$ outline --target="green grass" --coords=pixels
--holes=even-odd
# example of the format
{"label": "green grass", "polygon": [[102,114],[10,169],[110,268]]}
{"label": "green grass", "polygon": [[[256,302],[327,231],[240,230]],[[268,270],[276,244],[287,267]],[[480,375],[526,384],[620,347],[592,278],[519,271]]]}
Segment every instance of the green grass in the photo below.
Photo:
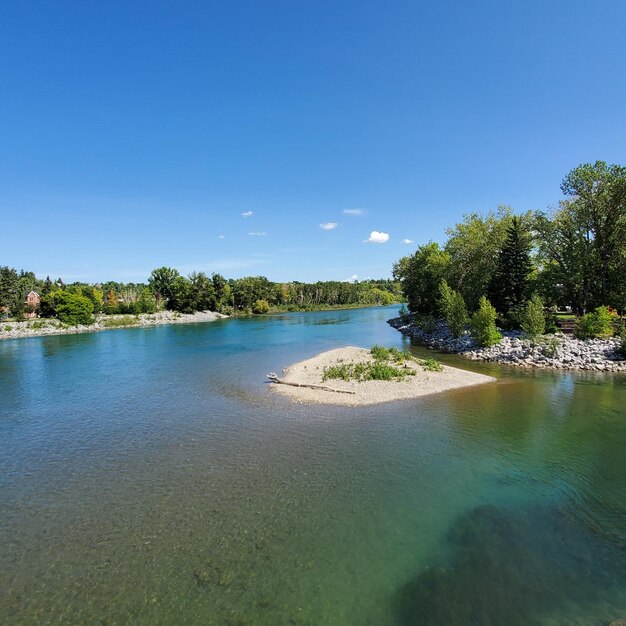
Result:
{"label": "green grass", "polygon": [[140,323],[137,317],[130,315],[124,315],[126,316],[102,318],[101,322],[102,326],[106,328],[114,328],[119,327],[134,326]]}
{"label": "green grass", "polygon": [[376,361],[372,363],[346,363],[325,367],[323,371],[323,381],[331,379],[338,379],[346,381],[355,380],[360,382],[371,380],[402,380],[407,376],[414,376],[415,372],[413,369],[396,367],[380,361]]}
{"label": "green grass", "polygon": [[336,379],[347,381],[355,380],[360,382],[370,380],[403,380],[408,376],[415,376],[416,371],[408,366],[407,362],[416,362],[426,371],[438,372],[443,370],[442,365],[435,359],[431,358],[424,360],[415,358],[408,350],[400,351],[395,348],[386,348],[382,346],[376,345],[369,350],[375,362],[361,363],[345,363],[340,360],[336,365],[325,367],[323,371],[323,380]]}

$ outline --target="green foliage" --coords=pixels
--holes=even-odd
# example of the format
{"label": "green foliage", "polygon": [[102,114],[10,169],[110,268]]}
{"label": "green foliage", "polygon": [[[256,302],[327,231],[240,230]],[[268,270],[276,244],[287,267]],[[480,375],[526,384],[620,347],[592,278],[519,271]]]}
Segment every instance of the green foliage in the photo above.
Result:
{"label": "green foliage", "polygon": [[[513,218],[513,211],[509,206],[499,206],[497,212],[490,211],[485,215],[474,213],[465,216],[462,222],[445,231],[449,238],[444,248],[450,259],[450,265],[445,277],[451,286],[460,291],[469,309],[477,308],[480,297],[488,291],[498,264],[498,257],[507,237],[507,233]],[[525,229],[531,219],[531,214],[527,213],[519,218]]]}
{"label": "green foliage", "polygon": [[395,348],[386,348],[382,346],[376,345],[370,349],[370,353],[375,360],[382,361],[391,361],[397,364],[402,364],[408,361],[416,360],[415,359],[408,350],[400,351]]}
{"label": "green foliage", "polygon": [[448,285],[447,281],[443,280],[440,284],[439,289],[439,307],[440,311],[447,323],[454,337],[459,337],[464,333],[465,327],[469,320],[463,296]]}
{"label": "green foliage", "polygon": [[521,327],[524,332],[529,336],[534,338],[545,333],[546,323],[544,312],[543,302],[539,295],[534,294],[531,299],[527,302],[522,314]]}
{"label": "green foliage", "polygon": [[613,336],[614,332],[613,324],[617,320],[617,316],[605,306],[599,306],[594,312],[585,314],[577,320],[576,335],[579,339],[600,338],[607,338]]}
{"label": "green foliage", "polygon": [[148,283],[158,303],[162,301],[167,308],[172,308],[180,299],[180,283],[176,284],[177,279],[181,276],[176,269],[165,267],[152,270]]}
{"label": "green foliage", "polygon": [[428,334],[431,334],[435,332],[437,328],[437,320],[434,316],[430,315],[415,315],[413,318],[414,324]]}
{"label": "green foliage", "polygon": [[270,310],[270,306],[267,300],[261,299],[255,301],[252,307],[252,312],[256,314],[267,314]]}
{"label": "green foliage", "polygon": [[497,330],[495,323],[497,316],[497,312],[484,295],[479,299],[479,308],[473,315],[470,323],[472,335],[479,345],[485,347],[493,345],[499,342],[501,338],[500,334]]}
{"label": "green foliage", "polygon": [[622,280],[626,272],[626,168],[598,161],[594,164],[582,164],[570,172],[560,186],[567,198],[561,202],[558,210],[549,215],[544,213],[538,214],[534,225],[542,264],[550,269],[550,290],[562,290],[562,297],[579,314],[605,303],[621,310],[626,309],[626,281]]}
{"label": "green foliage", "polygon": [[14,328],[10,325],[5,325],[4,330],[8,332],[12,330]]}
{"label": "green foliage", "polygon": [[24,305],[21,292],[20,277],[16,270],[7,266],[0,267],[0,310],[6,309],[11,315],[19,317],[23,314],[24,309]]}
{"label": "green foliage", "polygon": [[489,293],[491,300],[497,311],[501,313],[506,317],[511,309],[522,306],[525,300],[532,266],[530,258],[530,237],[527,229],[523,228],[521,221],[517,217],[513,216],[507,229],[506,238],[499,251],[496,264],[489,287]]}
{"label": "green foliage", "polygon": [[429,358],[421,362],[421,364],[424,370],[429,371],[438,372],[443,371],[443,367],[435,358]]}
{"label": "green foliage", "polygon": [[55,307],[56,315],[61,322],[71,325],[77,325],[81,324],[86,325],[93,323],[93,302],[87,297],[65,291],[60,291],[51,293],[58,295],[55,300]]}
{"label": "green foliage", "polygon": [[439,245],[433,241],[421,246],[412,256],[403,258],[394,265],[393,271],[394,277],[401,282],[403,292],[407,300],[409,310],[413,313],[435,315],[437,311],[437,299],[439,285],[445,276],[450,260],[448,253],[440,249]]}
{"label": "green foliage", "polygon": [[408,368],[402,368],[393,366],[379,360],[377,360],[372,363],[343,363],[332,366],[324,367],[322,380],[337,379],[348,381],[355,380],[360,382],[370,380],[402,380],[407,376],[415,376],[415,370]]}
{"label": "green foliage", "polygon": [[408,309],[404,303],[402,303],[398,312],[399,317],[403,317],[402,318],[406,317],[409,313]]}

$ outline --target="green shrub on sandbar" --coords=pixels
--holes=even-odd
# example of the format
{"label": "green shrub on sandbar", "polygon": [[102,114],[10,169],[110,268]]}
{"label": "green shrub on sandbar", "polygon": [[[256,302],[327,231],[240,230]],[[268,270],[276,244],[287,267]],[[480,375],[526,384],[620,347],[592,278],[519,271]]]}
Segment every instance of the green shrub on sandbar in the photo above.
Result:
{"label": "green shrub on sandbar", "polygon": [[346,363],[330,366],[324,368],[322,380],[337,379],[346,381],[355,380],[360,382],[371,380],[402,380],[407,376],[414,376],[415,372],[413,369],[396,367],[380,361],[376,361],[372,363]]}

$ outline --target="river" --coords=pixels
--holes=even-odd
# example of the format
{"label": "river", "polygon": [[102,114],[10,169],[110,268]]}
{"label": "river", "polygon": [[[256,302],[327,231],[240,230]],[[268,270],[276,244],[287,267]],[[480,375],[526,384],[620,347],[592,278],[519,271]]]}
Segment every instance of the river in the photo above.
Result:
{"label": "river", "polygon": [[604,624],[626,616],[626,376],[520,371],[439,355],[446,363],[496,375],[497,383],[399,403],[357,408],[300,405],[270,391],[264,375],[329,348],[350,345],[408,346],[407,340],[385,323],[398,309],[391,307],[222,320],[205,324],[161,326],[0,342],[0,624],[170,624],[295,625]]}

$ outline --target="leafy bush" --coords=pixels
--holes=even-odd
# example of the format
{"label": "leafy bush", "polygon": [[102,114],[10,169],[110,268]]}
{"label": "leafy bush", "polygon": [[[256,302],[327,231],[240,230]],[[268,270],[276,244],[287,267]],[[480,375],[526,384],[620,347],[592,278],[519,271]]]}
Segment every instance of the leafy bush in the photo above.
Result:
{"label": "leafy bush", "polygon": [[409,312],[405,304],[403,303],[400,307],[398,315],[403,318],[409,315]]}
{"label": "leafy bush", "polygon": [[459,337],[465,332],[465,327],[469,320],[463,296],[459,292],[452,289],[444,279],[440,285],[439,294],[440,292],[439,304],[439,308],[451,331],[454,337]]}
{"label": "leafy bush", "polygon": [[257,299],[254,303],[252,307],[252,312],[256,314],[265,314],[269,312],[270,306],[267,300],[261,299]]}
{"label": "leafy bush", "polygon": [[421,362],[422,367],[426,371],[432,371],[439,372],[443,370],[443,366],[434,358],[429,358]]}
{"label": "leafy bush", "polygon": [[529,336],[534,338],[545,333],[545,325],[546,327],[543,302],[539,295],[535,294],[526,304],[523,310],[521,321],[521,329]]}
{"label": "leafy bush", "polygon": [[479,308],[473,315],[470,322],[472,335],[480,346],[490,346],[499,342],[501,338],[500,334],[497,330],[495,323],[497,312],[485,296],[481,296],[479,303]]}
{"label": "leafy bush", "polygon": [[12,330],[12,326],[10,325],[6,325],[4,328],[5,332],[6,330],[7,332]]}
{"label": "leafy bush", "polygon": [[373,358],[379,361],[391,361],[397,364],[403,364],[407,361],[416,361],[415,357],[407,350],[401,351],[393,347],[389,349],[375,344],[370,350],[370,354],[374,357]]}
{"label": "leafy bush", "polygon": [[73,325],[83,324],[86,325],[93,323],[93,315],[94,306],[92,301],[88,298],[84,296],[67,292],[55,292],[58,293],[56,308],[56,313],[58,317],[63,323]]}
{"label": "leafy bush", "polygon": [[579,339],[600,338],[607,338],[613,336],[614,332],[613,324],[617,319],[617,315],[611,311],[605,306],[597,307],[594,312],[586,314],[579,318],[576,329],[576,335]]}

